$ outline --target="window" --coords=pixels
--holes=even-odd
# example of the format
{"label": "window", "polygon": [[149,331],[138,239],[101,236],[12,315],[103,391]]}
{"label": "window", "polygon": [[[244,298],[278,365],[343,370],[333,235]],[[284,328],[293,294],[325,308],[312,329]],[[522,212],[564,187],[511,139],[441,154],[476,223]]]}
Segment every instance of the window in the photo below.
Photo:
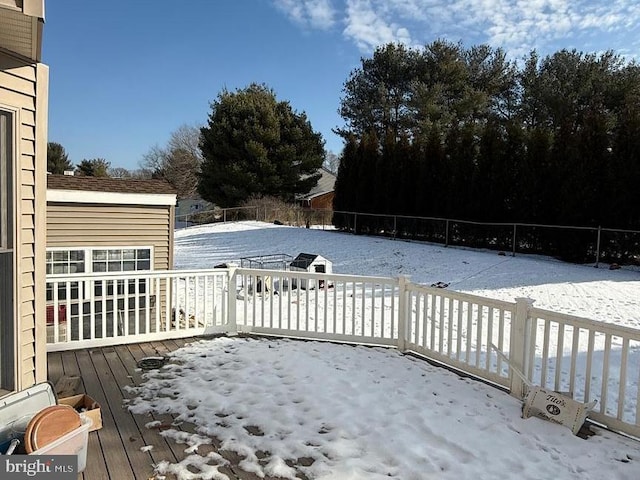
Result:
{"label": "window", "polygon": [[92,253],[92,272],[112,272],[150,270],[150,260],[151,252],[149,248],[142,248],[140,249],[122,249],[94,250]]}
{"label": "window", "polygon": [[48,251],[46,254],[46,274],[66,274],[83,273],[85,270],[85,250],[64,250],[62,251]]}
{"label": "window", "polygon": [[[50,251],[46,252],[46,274],[64,274],[83,273],[85,270],[85,261],[84,263],[85,254],[84,250],[64,250],[62,251]],[[69,299],[78,299],[80,295],[79,286],[79,282],[71,282],[69,285]],[[63,283],[58,285],[58,300],[67,300],[67,285]],[[53,285],[47,282],[46,295],[47,302],[54,300],[53,291]]]}
{"label": "window", "polygon": [[[69,274],[113,272],[144,271],[151,271],[151,263],[152,251],[151,247],[134,248],[91,248],[68,250],[55,249],[46,252],[46,274]],[[128,282],[127,294],[136,294],[136,288],[138,293],[146,293],[146,281],[142,279],[135,282]],[[78,299],[83,297],[84,286],[83,282],[70,282],[70,299]],[[58,300],[66,300],[68,295],[67,284],[62,282],[58,288]],[[94,285],[94,296],[99,297],[103,295],[102,282],[97,281]],[[117,282],[117,294],[122,296],[125,292],[125,282],[121,280]],[[47,301],[53,301],[53,285],[47,282]],[[114,282],[110,280],[107,284],[107,295],[114,295]]]}
{"label": "window", "polygon": [[14,343],[15,338],[14,319],[14,300],[13,291],[16,280],[14,273],[13,232],[14,228],[14,164],[14,114],[7,111],[0,110],[0,389],[13,390],[15,385],[14,378]]}
{"label": "window", "polygon": [[12,115],[8,112],[0,111],[0,251],[12,250],[13,246],[13,169],[12,140],[13,136],[12,127]]}

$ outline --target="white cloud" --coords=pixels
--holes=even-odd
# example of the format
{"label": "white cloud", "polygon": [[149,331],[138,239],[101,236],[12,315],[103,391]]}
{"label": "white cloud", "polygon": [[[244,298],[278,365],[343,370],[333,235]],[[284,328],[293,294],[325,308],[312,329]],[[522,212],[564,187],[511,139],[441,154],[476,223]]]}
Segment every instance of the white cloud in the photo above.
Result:
{"label": "white cloud", "polygon": [[306,27],[321,29],[329,29],[334,25],[336,12],[334,8],[331,0],[274,0],[275,6],[285,13],[294,21]]}
{"label": "white cloud", "polygon": [[387,21],[375,8],[370,0],[347,0],[346,17],[346,26],[344,30],[344,35],[348,38],[353,39],[360,49],[367,51],[372,50],[379,45],[392,42],[399,43],[411,44],[411,37],[408,29],[395,23]]}
{"label": "white cloud", "polygon": [[274,0],[277,6],[298,23],[317,28],[326,28],[337,23],[344,24],[343,35],[364,51],[371,51],[378,45],[390,42],[399,42],[411,45],[429,43],[437,38],[447,38],[454,41],[461,40],[466,44],[486,43],[503,48],[513,56],[518,56],[533,48],[544,50],[558,43],[581,46],[588,38],[597,38],[604,49],[612,48],[622,50],[637,45],[636,39],[640,31],[640,1],[636,0],[333,0],[333,4],[328,0]]}

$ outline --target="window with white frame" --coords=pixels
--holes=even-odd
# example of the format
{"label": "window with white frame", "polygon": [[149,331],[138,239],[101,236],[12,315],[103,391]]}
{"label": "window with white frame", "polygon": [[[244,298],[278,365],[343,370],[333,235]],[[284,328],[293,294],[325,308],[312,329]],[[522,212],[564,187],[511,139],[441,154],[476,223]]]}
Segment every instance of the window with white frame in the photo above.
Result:
{"label": "window with white frame", "polygon": [[[123,247],[114,248],[95,247],[79,249],[52,249],[46,252],[46,274],[71,274],[113,272],[146,271],[152,270],[151,260],[152,256],[152,247]],[[58,287],[58,300],[77,299],[83,297],[82,282],[61,282]],[[146,280],[130,281],[126,289],[128,294],[142,293],[146,292]],[[94,285],[94,296],[99,297],[103,295],[103,282],[96,281]],[[116,282],[116,293],[122,296],[125,292],[125,283],[122,279]],[[47,282],[47,301],[55,300],[52,282]],[[107,283],[106,295],[114,295],[114,281]]]}
{"label": "window with white frame", "polygon": [[85,273],[85,250],[61,250],[59,251],[46,251],[46,274],[66,274]]}
{"label": "window with white frame", "polygon": [[13,137],[13,117],[10,112],[0,111],[0,251],[10,251],[13,247],[13,167],[12,141]]}
{"label": "window with white frame", "polygon": [[111,272],[134,271],[144,271],[151,270],[151,248],[128,248],[126,249],[97,249],[92,251],[92,272]]}
{"label": "window with white frame", "polygon": [[14,372],[15,331],[14,318],[14,298],[13,291],[16,280],[14,272],[14,256],[13,245],[15,208],[14,203],[14,171],[15,139],[14,135],[16,116],[13,112],[0,110],[0,389],[13,390],[15,385]]}

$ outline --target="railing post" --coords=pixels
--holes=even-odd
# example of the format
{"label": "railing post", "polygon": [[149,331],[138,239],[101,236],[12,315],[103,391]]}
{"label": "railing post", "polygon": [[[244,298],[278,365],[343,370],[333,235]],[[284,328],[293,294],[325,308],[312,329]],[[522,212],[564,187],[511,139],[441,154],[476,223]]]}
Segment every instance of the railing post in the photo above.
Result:
{"label": "railing post", "polygon": [[237,269],[234,267],[230,267],[228,271],[227,300],[227,307],[226,312],[227,316],[226,320],[227,328],[227,335],[234,336],[238,334],[237,319],[236,317],[237,313],[237,290],[236,292],[237,284]]}
{"label": "railing post", "polygon": [[517,370],[526,376],[526,369],[528,365],[528,358],[531,339],[531,327],[530,310],[534,300],[527,298],[516,298],[516,311],[515,316],[512,320],[509,351],[509,363],[511,368],[509,373],[510,383],[510,394],[515,397],[521,399],[524,397],[525,389],[525,381],[513,370]]}
{"label": "railing post", "polygon": [[400,352],[406,351],[406,344],[409,319],[408,315],[409,309],[407,308],[408,296],[407,286],[408,280],[407,276],[402,275],[398,277],[398,343],[397,345]]}

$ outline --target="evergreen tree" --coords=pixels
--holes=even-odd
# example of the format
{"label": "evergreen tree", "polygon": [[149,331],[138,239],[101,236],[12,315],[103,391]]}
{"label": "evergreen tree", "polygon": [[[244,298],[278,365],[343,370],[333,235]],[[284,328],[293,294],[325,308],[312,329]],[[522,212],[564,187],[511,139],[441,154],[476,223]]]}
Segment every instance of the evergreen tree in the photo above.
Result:
{"label": "evergreen tree", "polygon": [[73,165],[70,161],[67,153],[61,144],[54,142],[49,142],[47,145],[47,172],[54,174],[63,174],[64,172],[73,170]]}
{"label": "evergreen tree", "polygon": [[103,158],[97,158],[95,159],[84,159],[77,165],[76,170],[76,174],[83,176],[105,177],[109,177],[110,162],[108,162]]}
{"label": "evergreen tree", "polygon": [[207,127],[201,128],[203,161],[197,189],[202,197],[223,207],[235,206],[253,195],[263,195],[274,196],[291,202],[297,194],[307,193],[317,182],[320,175],[317,171],[322,165],[325,156],[322,137],[319,133],[314,132],[305,114],[295,113],[289,103],[277,100],[273,91],[264,85],[253,84],[246,88],[232,92],[223,90],[212,104]]}

